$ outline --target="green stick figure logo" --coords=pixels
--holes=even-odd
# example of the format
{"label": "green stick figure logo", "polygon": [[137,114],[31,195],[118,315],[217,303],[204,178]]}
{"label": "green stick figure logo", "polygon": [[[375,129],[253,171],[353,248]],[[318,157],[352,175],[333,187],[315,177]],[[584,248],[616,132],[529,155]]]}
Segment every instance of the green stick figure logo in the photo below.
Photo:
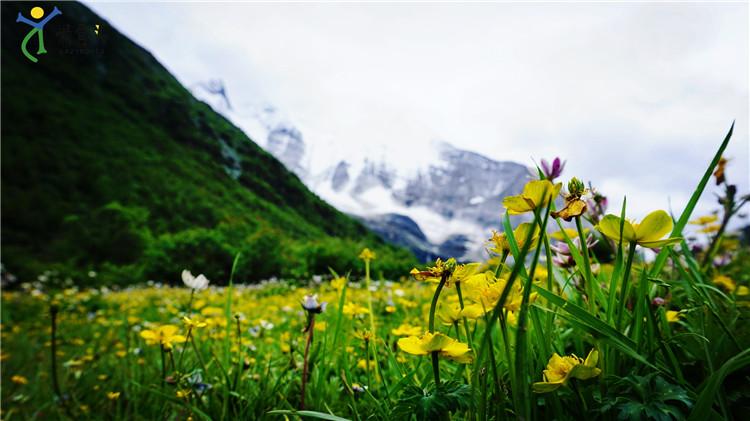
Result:
{"label": "green stick figure logo", "polygon": [[[54,7],[53,11],[45,18],[38,22],[36,22],[25,17],[19,12],[16,22],[21,22],[29,25],[33,28],[24,38],[21,45],[21,49],[24,55],[31,61],[35,63],[39,61],[37,58],[28,52],[27,45],[30,40],[34,35],[38,35],[38,46],[37,55],[46,54],[47,52],[44,46],[44,26],[52,19],[58,15],[62,14],[58,8]],[[45,13],[43,8],[37,6],[31,9],[30,14],[33,19],[37,20],[42,18]]]}

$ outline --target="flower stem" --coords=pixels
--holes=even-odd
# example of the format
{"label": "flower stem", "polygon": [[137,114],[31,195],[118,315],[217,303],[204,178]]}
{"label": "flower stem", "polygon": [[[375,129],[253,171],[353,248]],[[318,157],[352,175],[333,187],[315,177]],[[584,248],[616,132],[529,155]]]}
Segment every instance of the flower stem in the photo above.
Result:
{"label": "flower stem", "polygon": [[[467,318],[464,316],[462,316],[464,327],[466,333],[467,341],[473,350],[473,339],[471,333],[469,329]],[[460,282],[456,282],[455,284],[458,297],[459,301],[460,308],[463,312],[464,308],[464,303],[461,288]],[[457,331],[458,334],[458,328]]]}
{"label": "flower stem", "polygon": [[194,296],[195,291],[194,287],[193,289],[191,289],[190,299],[189,300],[187,310],[188,317],[190,317],[192,314],[192,304]]}
{"label": "flower stem", "polygon": [[431,356],[432,361],[433,373],[435,381],[436,386],[441,384],[440,383],[439,362],[439,360],[438,351],[432,351]]}
{"label": "flower stem", "polygon": [[182,363],[185,351],[188,346],[188,342],[190,341],[192,332],[192,327],[191,325],[188,329],[186,336],[186,340],[182,348],[179,359],[178,360],[178,366],[181,370],[182,366]]}
{"label": "flower stem", "polygon": [[621,326],[622,320],[626,307],[627,294],[627,290],[629,286],[629,278],[634,257],[637,243],[633,241],[629,245],[629,250],[622,282],[621,286],[620,297],[620,302],[619,311],[617,317],[617,321],[616,325],[619,331]]}
{"label": "flower stem", "polygon": [[305,348],[304,357],[302,379],[301,389],[300,406],[300,410],[304,410],[305,392],[308,374],[309,356],[309,351],[313,338],[315,315],[316,314],[310,313],[310,321],[308,327],[308,334]]}
{"label": "flower stem", "polygon": [[589,304],[591,312],[595,317],[597,314],[594,289],[595,289],[594,281],[591,270],[591,267],[587,242],[584,234],[581,222],[581,217],[577,216],[575,219],[577,229],[580,241],[581,252],[584,260],[584,268],[586,293],[588,296]]}
{"label": "flower stem", "polygon": [[[448,271],[444,271],[432,299],[429,316],[428,328],[430,333],[435,333],[435,313],[438,300],[441,292],[450,274]],[[432,359],[433,372],[436,386],[440,384],[439,365],[438,351],[433,351],[431,355]]]}
{"label": "flower stem", "polygon": [[194,351],[203,370],[203,373],[206,374],[208,373],[204,362],[195,342],[195,338],[193,334],[189,339],[191,342]]}
{"label": "flower stem", "polygon": [[165,354],[164,345],[160,343],[161,361],[161,373],[162,371],[161,380],[161,385],[163,389],[165,385],[166,373],[166,365]]}
{"label": "flower stem", "polygon": [[446,271],[442,274],[441,279],[437,287],[432,300],[430,309],[428,325],[428,329],[430,333],[434,333],[435,329],[435,314],[436,308],[440,294],[445,284],[450,273]]}
{"label": "flower stem", "polygon": [[241,338],[242,340],[241,332],[241,328],[240,319],[239,315],[235,315],[236,324],[237,328],[237,336],[238,358],[237,366],[233,386],[233,390],[237,391],[238,382],[242,368],[243,360]]}

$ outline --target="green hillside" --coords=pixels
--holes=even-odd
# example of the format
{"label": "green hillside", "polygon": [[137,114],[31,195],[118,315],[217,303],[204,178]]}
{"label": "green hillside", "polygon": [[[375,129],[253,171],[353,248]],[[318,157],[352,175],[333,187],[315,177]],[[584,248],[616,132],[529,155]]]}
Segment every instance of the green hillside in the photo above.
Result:
{"label": "green hillside", "polygon": [[[342,272],[359,266],[355,256],[364,245],[375,248],[380,256],[375,265],[389,275],[403,272],[414,259],[408,252],[385,245],[359,223],[331,207],[308,190],[299,179],[223,117],[195,98],[148,52],[129,40],[84,6],[76,3],[57,3],[63,14],[52,19],[44,29],[46,53],[34,64],[21,53],[21,41],[32,27],[15,21],[19,10],[28,18],[32,4],[2,3],[2,261],[7,270],[27,280],[48,269],[82,280],[90,270],[98,273],[97,281],[128,283],[148,279],[175,280],[183,267],[206,273],[209,278],[220,282],[227,280],[235,253],[242,252],[237,274],[239,280],[256,280],[275,275],[298,276],[327,272],[329,266]],[[37,44],[34,36],[27,49],[36,56]],[[93,29],[97,23],[103,29],[98,37]],[[48,14],[53,5],[43,5]]]}

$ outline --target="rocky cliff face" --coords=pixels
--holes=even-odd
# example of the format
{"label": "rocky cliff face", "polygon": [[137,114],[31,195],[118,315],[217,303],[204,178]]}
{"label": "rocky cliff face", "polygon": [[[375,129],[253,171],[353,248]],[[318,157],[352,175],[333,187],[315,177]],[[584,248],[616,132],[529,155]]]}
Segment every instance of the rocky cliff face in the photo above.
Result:
{"label": "rocky cliff face", "polygon": [[[423,156],[405,166],[367,154],[342,156],[334,150],[321,150],[324,146],[315,144],[315,133],[304,133],[272,106],[250,106],[241,110],[228,109],[225,92],[221,98],[199,86],[193,92],[234,121],[293,172],[313,191],[339,209],[357,217],[387,241],[410,248],[422,260],[431,260],[438,256],[471,259],[486,257],[484,244],[492,229],[501,229],[502,197],[519,193],[529,176],[529,169],[518,163],[494,160],[480,154],[458,148],[445,141],[430,141],[425,143]],[[384,151],[380,156],[404,155],[401,150]],[[316,145],[318,154],[314,161],[310,156]]]}

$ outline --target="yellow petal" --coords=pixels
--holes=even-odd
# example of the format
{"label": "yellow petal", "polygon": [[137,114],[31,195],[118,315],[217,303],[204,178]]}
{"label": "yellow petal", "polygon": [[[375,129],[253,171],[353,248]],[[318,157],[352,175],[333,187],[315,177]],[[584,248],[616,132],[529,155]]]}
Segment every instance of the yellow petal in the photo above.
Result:
{"label": "yellow petal", "polygon": [[589,367],[596,367],[596,366],[598,362],[598,352],[596,349],[592,349],[589,353],[585,360],[584,365],[585,365]]}
{"label": "yellow petal", "polygon": [[563,382],[535,382],[532,386],[533,391],[536,393],[546,393],[551,392],[557,389],[562,386]]}
{"label": "yellow petal", "polygon": [[149,343],[152,343],[158,341],[158,337],[157,333],[151,330],[144,330],[140,332],[140,336],[144,339]]}
{"label": "yellow petal", "polygon": [[468,319],[476,319],[484,315],[484,310],[481,305],[476,304],[472,304],[465,307],[461,312],[462,316]]}
{"label": "yellow petal", "polygon": [[652,241],[640,241],[637,243],[644,247],[649,248],[657,248],[678,243],[683,240],[681,237],[668,238],[668,239]]}
{"label": "yellow petal", "polygon": [[422,345],[422,342],[419,337],[413,336],[408,337],[399,339],[397,343],[399,348],[403,351],[410,354],[415,355],[425,355],[428,353]]}
{"label": "yellow petal", "polygon": [[520,214],[528,212],[534,209],[524,200],[523,196],[517,195],[519,196],[511,196],[503,198],[503,205],[508,211],[510,215],[516,214]]}
{"label": "yellow petal", "polygon": [[439,333],[432,334],[426,333],[422,339],[423,349],[428,352],[436,351],[440,351],[449,346],[454,340],[446,335]]}
{"label": "yellow petal", "polygon": [[173,336],[179,329],[177,326],[173,325],[166,325],[161,327],[160,326],[159,330],[162,336],[167,338]]}
{"label": "yellow petal", "polygon": [[185,336],[181,335],[175,335],[169,338],[170,342],[178,343],[182,343],[186,341],[187,339]]}
{"label": "yellow petal", "polygon": [[673,223],[672,218],[664,210],[659,210],[652,212],[643,219],[642,222],[635,227],[636,231],[636,238],[639,242],[643,242],[659,240],[672,231]]}
{"label": "yellow petal", "polygon": [[530,250],[535,249],[539,241],[538,231],[538,227],[534,224],[528,223],[522,223],[513,231],[513,235],[519,248],[520,249],[524,247],[525,243],[530,231],[534,230],[534,234],[532,234],[531,242],[529,248]]}
{"label": "yellow petal", "polygon": [[527,183],[524,187],[522,196],[532,202],[534,207],[545,206],[550,199],[556,197],[562,187],[561,183],[554,185],[548,180],[534,180]]}
{"label": "yellow petal", "polygon": [[586,380],[591,378],[596,377],[601,373],[601,370],[595,367],[591,367],[584,365],[577,365],[570,371],[569,377],[576,378],[582,380]]}
{"label": "yellow petal", "polygon": [[577,199],[565,204],[567,205],[561,210],[557,212],[552,212],[552,216],[556,218],[558,217],[563,219],[566,221],[571,221],[575,217],[582,215],[586,209],[586,203],[579,199]]}
{"label": "yellow petal", "polygon": [[[596,227],[602,234],[615,241],[620,241],[620,226],[621,218],[614,215],[606,215],[599,223]],[[635,231],[632,225],[626,219],[623,224],[622,239],[625,243],[635,240]]]}

